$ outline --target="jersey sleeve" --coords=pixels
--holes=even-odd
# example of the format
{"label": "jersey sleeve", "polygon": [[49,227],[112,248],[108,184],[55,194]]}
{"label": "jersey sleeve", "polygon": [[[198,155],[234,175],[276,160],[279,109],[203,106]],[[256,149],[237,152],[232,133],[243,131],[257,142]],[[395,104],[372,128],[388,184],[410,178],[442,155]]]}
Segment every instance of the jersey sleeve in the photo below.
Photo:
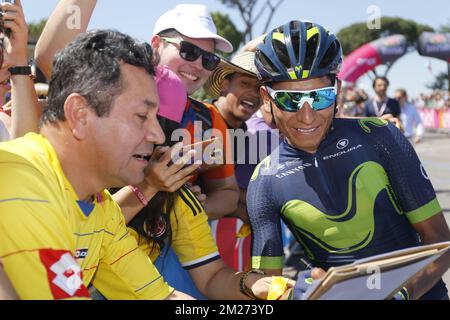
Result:
{"label": "jersey sleeve", "polygon": [[252,268],[259,269],[281,269],[283,266],[283,245],[281,231],[281,226],[280,213],[275,204],[271,186],[271,175],[263,175],[263,169],[269,166],[270,158],[268,157],[257,166],[251,178],[247,192],[247,208],[251,226],[252,244]]}
{"label": "jersey sleeve", "polygon": [[400,131],[390,122],[387,126],[376,128],[378,134],[374,135],[374,142],[382,160],[394,193],[401,209],[412,224],[419,223],[442,211],[437,199],[434,189],[428,176],[413,147]]}
{"label": "jersey sleeve", "polygon": [[182,187],[178,192],[178,196],[175,201],[174,208],[174,214],[169,215],[172,229],[173,239],[172,246],[183,268],[187,270],[192,269],[207,264],[220,258],[219,252],[209,225],[207,216],[201,204],[190,190],[186,187]]}
{"label": "jersey sleeve", "polygon": [[112,206],[112,216],[108,224],[107,229],[112,231],[114,235],[111,240],[103,244],[102,253],[96,274],[93,280],[93,284],[107,299],[120,299],[127,300],[132,299],[155,300],[165,299],[173,290],[164,280],[155,267],[148,256],[139,248],[135,238],[131,235],[126,227],[125,220],[117,204],[113,203],[111,199],[110,205]]}
{"label": "jersey sleeve", "polygon": [[69,224],[65,216],[67,209],[59,203],[55,188],[57,182],[46,176],[25,161],[10,158],[6,159],[3,153],[0,157],[0,256],[5,272],[18,295],[22,299],[66,299],[89,298],[89,294],[83,281],[81,270],[74,258],[70,248],[74,245],[66,235],[71,234]]}

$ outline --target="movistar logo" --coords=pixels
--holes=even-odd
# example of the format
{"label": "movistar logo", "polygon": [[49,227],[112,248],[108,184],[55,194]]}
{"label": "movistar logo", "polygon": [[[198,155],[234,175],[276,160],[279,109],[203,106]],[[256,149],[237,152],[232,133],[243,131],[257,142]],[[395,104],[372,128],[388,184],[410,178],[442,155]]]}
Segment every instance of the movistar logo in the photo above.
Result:
{"label": "movistar logo", "polygon": [[401,213],[394,201],[394,197],[384,168],[376,162],[368,161],[358,166],[352,173],[348,182],[348,201],[346,210],[340,214],[331,216],[322,212],[307,202],[300,200],[291,200],[284,205],[281,212],[295,227],[299,236],[308,238],[322,248],[330,252],[342,254],[355,251],[365,247],[370,243],[373,237],[375,228],[374,217],[374,210],[375,202],[379,194],[384,190],[387,192],[396,211]]}

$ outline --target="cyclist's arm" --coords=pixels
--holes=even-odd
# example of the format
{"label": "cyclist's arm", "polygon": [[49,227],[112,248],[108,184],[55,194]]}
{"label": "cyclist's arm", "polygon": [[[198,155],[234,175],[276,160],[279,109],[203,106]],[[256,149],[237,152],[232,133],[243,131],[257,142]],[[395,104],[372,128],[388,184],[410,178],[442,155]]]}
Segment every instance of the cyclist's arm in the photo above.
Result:
{"label": "cyclist's arm", "polygon": [[35,54],[35,59],[39,68],[44,74],[47,79],[50,79],[53,59],[56,53],[62,49],[79,34],[86,31],[93,11],[97,2],[96,0],[61,0],[56,7],[48,19],[43,31],[36,45]]}
{"label": "cyclist's arm", "polygon": [[[225,265],[225,263],[220,259],[211,262],[202,266],[189,270],[191,276],[198,289],[209,299],[222,300],[249,300],[249,297],[240,292],[240,280],[242,276],[241,272],[237,273],[233,270]],[[271,281],[271,277],[266,276],[253,273],[250,273],[245,280],[245,284],[259,299],[267,299]],[[289,285],[293,286],[294,284],[291,280]]]}
{"label": "cyclist's arm", "polygon": [[[413,278],[406,284],[410,298],[411,299],[418,299],[430,290],[442,276],[450,267],[450,252],[448,251]],[[446,241],[450,241],[450,233],[449,228],[442,212],[441,212],[428,219],[419,223],[413,225],[416,230],[419,234],[423,244],[426,245]]]}
{"label": "cyclist's arm", "polygon": [[[443,215],[433,187],[414,149],[401,132],[393,126],[389,124],[387,128],[380,128],[380,135],[376,136],[377,140],[382,141],[381,155],[384,160],[384,164],[391,184],[400,206],[406,217],[419,235],[423,244],[429,244],[437,242],[450,240],[450,233],[446,222]],[[415,299],[419,298],[436,284],[436,283],[448,269],[450,265],[450,261],[449,254],[447,253],[411,280],[407,287],[410,291],[411,298]]]}
{"label": "cyclist's arm", "polygon": [[265,160],[257,166],[250,182],[247,194],[247,205],[249,218],[252,231],[252,269],[260,269],[270,275],[281,275],[283,266],[283,245],[281,233],[280,213],[274,202],[271,186],[270,175],[262,175],[260,171],[266,160]]}

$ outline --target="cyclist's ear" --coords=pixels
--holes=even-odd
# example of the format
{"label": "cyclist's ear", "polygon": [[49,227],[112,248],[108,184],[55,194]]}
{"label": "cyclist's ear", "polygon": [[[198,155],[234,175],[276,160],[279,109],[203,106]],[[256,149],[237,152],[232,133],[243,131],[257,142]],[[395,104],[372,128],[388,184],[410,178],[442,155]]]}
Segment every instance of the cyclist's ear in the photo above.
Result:
{"label": "cyclist's ear", "polygon": [[337,95],[340,95],[342,93],[341,90],[342,86],[342,82],[341,80],[337,78],[336,80],[337,82]]}
{"label": "cyclist's ear", "polygon": [[263,104],[266,105],[270,104],[271,101],[269,95],[265,86],[261,86],[259,90],[260,91],[260,95],[263,101]]}

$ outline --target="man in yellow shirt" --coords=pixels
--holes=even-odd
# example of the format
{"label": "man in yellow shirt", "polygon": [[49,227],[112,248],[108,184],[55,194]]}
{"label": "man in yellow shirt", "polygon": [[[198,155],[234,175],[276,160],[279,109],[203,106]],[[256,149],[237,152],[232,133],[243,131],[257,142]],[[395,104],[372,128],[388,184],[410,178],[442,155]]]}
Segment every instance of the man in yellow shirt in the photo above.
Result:
{"label": "man in yellow shirt", "polygon": [[174,290],[165,282],[129,233],[119,207],[105,188],[136,184],[144,180],[144,171],[155,145],[164,142],[164,137],[156,117],[158,105],[151,51],[148,46],[136,42],[131,38],[118,32],[105,30],[89,32],[78,37],[56,56],[49,91],[49,103],[42,116],[40,134],[30,133],[24,137],[0,144],[0,248],[0,259],[7,277],[20,299],[50,299],[89,298],[88,286],[92,283],[109,299],[156,299],[189,297]]}

